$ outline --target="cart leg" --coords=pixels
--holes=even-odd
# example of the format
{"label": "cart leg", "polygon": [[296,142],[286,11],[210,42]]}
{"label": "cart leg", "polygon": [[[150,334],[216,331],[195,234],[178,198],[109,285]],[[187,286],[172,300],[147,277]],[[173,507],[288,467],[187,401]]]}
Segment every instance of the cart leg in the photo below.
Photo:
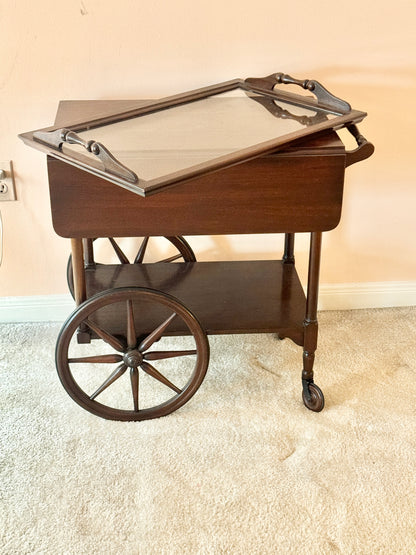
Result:
{"label": "cart leg", "polygon": [[294,251],[294,246],[295,234],[293,233],[286,233],[285,236],[285,242],[284,249],[283,262],[286,264],[294,264],[295,262]]}
{"label": "cart leg", "polygon": [[84,252],[84,261],[85,267],[89,268],[93,267],[95,263],[94,258],[93,245],[93,241],[90,237],[86,239],[82,239],[82,241]]}
{"label": "cart leg", "polygon": [[77,306],[86,300],[86,289],[84,267],[84,263],[83,248],[82,239],[76,238],[71,238],[72,261],[73,269],[74,291],[74,295]]}
{"label": "cart leg", "polygon": [[[71,241],[73,275],[74,291],[74,296],[77,307],[86,300],[86,287],[84,265],[84,253],[82,239],[73,239]],[[86,325],[83,322],[80,326],[77,332],[77,339],[78,343],[90,343],[91,337]]]}
{"label": "cart leg", "polygon": [[[283,264],[290,264],[295,265],[294,249],[295,233],[286,233],[285,236],[284,251],[282,259]],[[277,333],[277,339],[282,340],[286,338],[281,332]],[[285,286],[284,281],[282,284],[283,288]]]}
{"label": "cart leg", "polygon": [[306,406],[313,411],[318,412],[323,409],[324,403],[324,398],[321,390],[313,383],[313,366],[317,344],[318,328],[317,313],[319,280],[320,262],[322,235],[320,231],[311,233],[307,290],[306,311],[304,323],[304,341],[302,382],[303,390],[303,400]]}

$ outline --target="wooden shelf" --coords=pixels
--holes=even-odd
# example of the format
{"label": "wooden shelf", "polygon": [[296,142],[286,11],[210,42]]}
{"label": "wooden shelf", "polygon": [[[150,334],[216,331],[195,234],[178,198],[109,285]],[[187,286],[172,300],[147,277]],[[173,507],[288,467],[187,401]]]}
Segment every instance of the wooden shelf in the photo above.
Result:
{"label": "wooden shelf", "polygon": [[[303,345],[303,322],[305,315],[305,296],[294,265],[276,261],[229,261],[225,262],[168,263],[130,265],[99,265],[86,271],[87,297],[110,288],[135,286],[159,290],[178,298],[198,319],[208,334],[249,333],[268,333],[277,332],[282,336],[289,337],[299,345]],[[173,328],[169,331],[180,334],[181,329]]]}

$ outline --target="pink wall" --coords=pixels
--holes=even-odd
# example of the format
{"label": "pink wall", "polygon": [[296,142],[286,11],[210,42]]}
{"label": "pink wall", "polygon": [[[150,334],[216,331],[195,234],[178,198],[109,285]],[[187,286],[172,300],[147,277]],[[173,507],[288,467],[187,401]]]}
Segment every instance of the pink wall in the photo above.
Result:
{"label": "pink wall", "polygon": [[[140,98],[162,96],[237,77],[262,76],[275,71],[284,71],[300,78],[313,78],[322,82],[333,92],[369,114],[360,129],[376,146],[376,153],[371,159],[348,169],[343,217],[340,226],[325,237],[321,283],[416,281],[416,250],[414,214],[416,201],[413,137],[416,117],[412,99],[416,98],[415,35],[416,3],[404,0],[369,2],[355,0],[335,3],[324,0],[281,3],[274,1],[253,2],[214,0],[199,2],[192,0],[140,2],[129,0],[114,2],[95,0],[64,2],[46,0],[16,2],[0,0],[1,55],[0,74],[0,159],[12,159],[15,167],[18,202],[0,204],[4,227],[4,252],[0,275],[0,296],[60,294],[66,292],[65,268],[69,247],[67,241],[56,236],[52,231],[44,156],[24,146],[16,137],[18,133],[52,124],[59,99],[80,99]],[[275,238],[257,240],[240,237],[235,239],[206,239],[193,242],[204,257],[222,257],[230,248],[236,257],[249,257],[258,252],[265,257],[273,254]],[[298,258],[301,268],[306,264],[306,240],[300,237]]]}

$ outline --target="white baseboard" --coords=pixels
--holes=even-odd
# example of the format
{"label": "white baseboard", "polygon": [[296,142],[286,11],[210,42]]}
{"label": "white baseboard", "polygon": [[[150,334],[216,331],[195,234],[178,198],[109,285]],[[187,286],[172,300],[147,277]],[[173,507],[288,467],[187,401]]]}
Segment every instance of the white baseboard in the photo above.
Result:
{"label": "white baseboard", "polygon": [[[416,282],[387,282],[383,283],[375,282],[373,283],[339,284],[321,285],[319,296],[319,310],[341,310],[406,306],[416,306]],[[75,308],[73,298],[69,295],[53,295],[10,297],[0,297],[0,323],[25,322],[39,322],[56,321],[63,322]]]}
{"label": "white baseboard", "polygon": [[342,310],[372,308],[380,308],[406,306],[412,306],[416,305],[416,282],[369,282],[367,283],[335,284],[324,284],[320,287],[318,308],[321,310]]}
{"label": "white baseboard", "polygon": [[69,294],[67,295],[48,295],[32,296],[6,297],[0,298],[0,323],[3,322],[36,322],[59,321],[63,322],[75,308],[75,302]]}

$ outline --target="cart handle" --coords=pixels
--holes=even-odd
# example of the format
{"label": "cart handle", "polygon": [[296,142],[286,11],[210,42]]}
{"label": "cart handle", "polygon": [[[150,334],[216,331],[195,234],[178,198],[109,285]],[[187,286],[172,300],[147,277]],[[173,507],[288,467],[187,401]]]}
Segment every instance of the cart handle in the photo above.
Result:
{"label": "cart handle", "polygon": [[91,140],[86,141],[74,132],[65,128],[47,132],[38,131],[33,134],[33,139],[44,143],[56,149],[62,150],[62,144],[65,142],[69,144],[74,144],[82,146],[89,152],[95,155],[102,162],[105,171],[113,175],[123,178],[132,183],[138,183],[138,176],[131,170],[118,161],[106,147],[102,143]]}
{"label": "cart handle", "polygon": [[366,159],[370,157],[373,153],[375,149],[374,145],[370,142],[359,132],[358,128],[355,124],[347,125],[347,128],[354,137],[358,145],[356,149],[350,151],[346,151],[346,159],[345,168],[355,163]]}

